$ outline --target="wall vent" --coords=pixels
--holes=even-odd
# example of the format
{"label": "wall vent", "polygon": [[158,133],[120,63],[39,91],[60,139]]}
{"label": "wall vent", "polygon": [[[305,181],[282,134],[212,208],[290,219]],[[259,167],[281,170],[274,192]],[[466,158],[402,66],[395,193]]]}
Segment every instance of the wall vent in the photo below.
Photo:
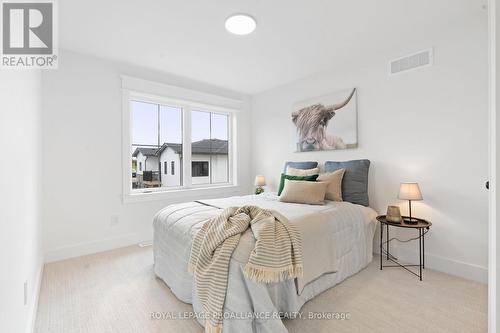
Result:
{"label": "wall vent", "polygon": [[393,75],[408,71],[430,66],[433,64],[433,49],[428,49],[426,50],[420,51],[397,59],[393,60],[389,63],[389,74]]}

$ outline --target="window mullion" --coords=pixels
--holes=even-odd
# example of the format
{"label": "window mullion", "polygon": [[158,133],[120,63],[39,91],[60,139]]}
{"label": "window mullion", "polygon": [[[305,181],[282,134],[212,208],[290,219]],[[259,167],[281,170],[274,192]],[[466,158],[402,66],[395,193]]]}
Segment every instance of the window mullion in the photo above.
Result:
{"label": "window mullion", "polygon": [[209,178],[210,184],[213,184],[213,179],[212,174],[213,176],[212,151],[212,142],[213,144],[212,137],[212,114],[210,111],[209,116],[209,140],[210,144],[209,145]]}
{"label": "window mullion", "polygon": [[232,174],[232,165],[233,167],[232,158],[233,158],[232,145],[233,141],[232,140],[232,124],[233,118],[232,120],[232,115],[228,115],[227,120],[226,127],[227,125],[227,135],[228,145],[227,150],[228,148],[227,167],[227,178],[229,183],[233,183]]}
{"label": "window mullion", "polygon": [[[161,135],[161,127],[160,122],[161,124],[160,108],[160,104],[158,104],[157,107],[157,149],[160,149]],[[162,178],[161,165],[160,156],[158,156],[158,179],[160,182],[161,183],[162,182]]]}
{"label": "window mullion", "polygon": [[191,149],[191,107],[187,105],[183,107],[183,147],[182,151],[183,163],[183,182],[184,186],[188,188],[192,186],[192,182],[191,157],[192,156]]}

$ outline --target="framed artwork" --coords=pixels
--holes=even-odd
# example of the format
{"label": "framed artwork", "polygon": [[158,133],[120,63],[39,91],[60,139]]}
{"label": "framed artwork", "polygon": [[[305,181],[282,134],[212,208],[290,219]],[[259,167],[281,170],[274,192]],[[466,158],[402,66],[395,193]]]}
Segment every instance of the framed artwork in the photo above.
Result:
{"label": "framed artwork", "polygon": [[294,126],[294,144],[296,152],[332,150],[357,148],[357,88],[351,88],[307,100],[295,104],[291,116],[291,120]]}

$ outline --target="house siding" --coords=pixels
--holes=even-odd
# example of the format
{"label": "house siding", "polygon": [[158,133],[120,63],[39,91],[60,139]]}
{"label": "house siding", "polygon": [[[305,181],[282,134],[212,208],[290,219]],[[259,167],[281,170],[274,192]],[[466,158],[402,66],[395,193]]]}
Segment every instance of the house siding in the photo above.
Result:
{"label": "house siding", "polygon": [[[182,172],[181,160],[180,155],[175,152],[172,148],[169,147],[164,150],[160,156],[160,161],[162,169],[161,172],[162,187],[170,187],[181,186]],[[171,164],[172,160],[174,163],[174,175],[172,175],[171,170]],[[166,174],[164,169],[165,161],[167,164]]]}

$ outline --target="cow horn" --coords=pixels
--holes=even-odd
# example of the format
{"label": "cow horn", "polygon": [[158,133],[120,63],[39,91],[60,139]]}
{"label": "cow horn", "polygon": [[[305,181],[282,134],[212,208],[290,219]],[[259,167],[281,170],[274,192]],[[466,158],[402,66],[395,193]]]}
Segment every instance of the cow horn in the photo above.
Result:
{"label": "cow horn", "polygon": [[335,105],[334,104],[334,109],[337,110],[341,109],[342,108],[348,104],[356,91],[356,88],[354,88],[351,93],[349,97],[343,102],[339,104]]}

